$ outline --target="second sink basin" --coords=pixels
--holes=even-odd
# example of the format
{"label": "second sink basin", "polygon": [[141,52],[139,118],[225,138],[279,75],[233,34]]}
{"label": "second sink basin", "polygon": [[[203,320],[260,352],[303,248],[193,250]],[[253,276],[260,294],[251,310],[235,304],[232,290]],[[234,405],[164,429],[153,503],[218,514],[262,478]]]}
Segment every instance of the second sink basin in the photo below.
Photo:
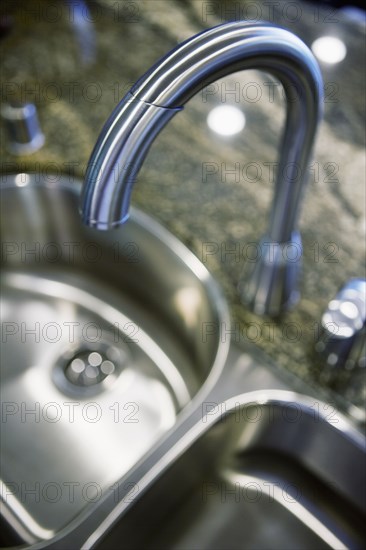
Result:
{"label": "second sink basin", "polygon": [[269,390],[246,393],[231,399],[225,405],[226,412],[202,418],[169,453],[177,458],[151,485],[142,498],[138,498],[96,547],[103,549],[118,548],[155,550],[182,549],[267,549],[290,550],[363,548],[365,503],[365,440],[354,431],[334,411],[327,417],[318,412],[324,407],[314,408],[314,400],[288,391]]}
{"label": "second sink basin", "polygon": [[[1,462],[2,472],[3,515],[14,532],[14,543],[50,539],[85,508],[99,501],[106,490],[130,469],[175,423],[181,410],[190,406],[195,395],[209,390],[223,367],[229,343],[222,338],[220,328],[228,324],[228,311],[219,289],[202,264],[179,242],[158,224],[140,212],[134,210],[130,222],[120,230],[99,232],[84,227],[79,219],[78,204],[80,185],[65,178],[45,178],[24,174],[2,176],[2,254],[1,307],[3,327],[1,368],[3,413]],[[216,337],[204,338],[203,328],[215,326]]]}

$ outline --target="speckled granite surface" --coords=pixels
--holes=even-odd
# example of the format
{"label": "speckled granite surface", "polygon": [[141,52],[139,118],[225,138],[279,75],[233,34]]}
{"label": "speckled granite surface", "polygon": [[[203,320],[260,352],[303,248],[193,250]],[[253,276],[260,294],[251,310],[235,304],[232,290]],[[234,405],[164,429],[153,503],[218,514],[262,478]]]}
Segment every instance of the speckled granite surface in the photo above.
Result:
{"label": "speckled granite surface", "polygon": [[[277,2],[224,2],[153,0],[128,2],[103,0],[90,3],[91,15],[83,20],[93,19],[96,42],[96,59],[88,64],[83,63],[72,22],[75,18],[66,4],[32,1],[26,2],[2,2],[2,10],[14,26],[0,41],[2,64],[2,100],[23,99],[36,103],[46,140],[44,148],[29,157],[12,157],[6,150],[6,136],[1,128],[1,172],[27,171],[70,172],[81,177],[99,131],[114,106],[136,79],[175,44],[201,30],[229,19],[268,19],[292,30],[310,45],[315,38],[325,34],[340,36],[348,48],[345,60],[337,65],[321,64],[325,85],[325,116],[316,143],[309,185],[301,217],[304,257],[302,298],[297,308],[267,330],[262,319],[249,312],[240,304],[236,288],[250,245],[265,231],[273,187],[270,166],[276,160],[284,114],[284,105],[280,88],[276,87],[272,98],[273,82],[267,75],[251,71],[232,76],[196,96],[185,110],[173,119],[154,144],[140,174],[133,196],[133,203],[158,219],[194,251],[219,281],[231,306],[232,318],[242,344],[253,340],[283,368],[327,391],[328,398],[359,419],[363,415],[351,405],[363,408],[366,394],[365,376],[361,369],[329,376],[313,360],[314,334],[325,306],[344,282],[352,276],[365,277],[365,208],[364,97],[365,29],[360,22],[327,6],[322,12],[314,4]],[[238,103],[246,115],[246,128],[239,136],[223,139],[215,136],[207,129],[206,118],[211,106],[226,103]]]}

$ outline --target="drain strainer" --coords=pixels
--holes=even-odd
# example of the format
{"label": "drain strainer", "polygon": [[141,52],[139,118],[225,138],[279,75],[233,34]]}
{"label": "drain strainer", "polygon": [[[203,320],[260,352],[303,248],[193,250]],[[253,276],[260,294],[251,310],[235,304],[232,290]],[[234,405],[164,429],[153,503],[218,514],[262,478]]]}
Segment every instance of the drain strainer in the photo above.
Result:
{"label": "drain strainer", "polygon": [[110,387],[124,368],[129,363],[128,358],[127,351],[112,345],[106,342],[100,342],[90,345],[81,344],[72,348],[67,350],[59,359],[54,370],[53,377],[55,383],[60,390],[75,397],[84,397],[96,394]]}

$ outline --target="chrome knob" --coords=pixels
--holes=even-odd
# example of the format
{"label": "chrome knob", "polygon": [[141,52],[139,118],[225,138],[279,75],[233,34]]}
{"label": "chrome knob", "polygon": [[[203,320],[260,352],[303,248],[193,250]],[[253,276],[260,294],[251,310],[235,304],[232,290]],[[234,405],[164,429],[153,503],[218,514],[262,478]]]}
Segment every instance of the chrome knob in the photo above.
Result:
{"label": "chrome knob", "polygon": [[40,128],[38,119],[37,110],[34,104],[30,103],[20,104],[3,104],[1,108],[1,116],[4,121],[8,136],[7,150],[14,155],[26,155],[31,154],[41,148],[44,143],[44,136]]}
{"label": "chrome knob", "polygon": [[366,361],[366,280],[355,278],[349,280],[341,289],[332,301],[330,301],[327,308],[322,317],[320,335],[315,347],[316,352],[321,356],[323,362],[329,367],[343,367],[350,370],[356,367],[366,367]]}

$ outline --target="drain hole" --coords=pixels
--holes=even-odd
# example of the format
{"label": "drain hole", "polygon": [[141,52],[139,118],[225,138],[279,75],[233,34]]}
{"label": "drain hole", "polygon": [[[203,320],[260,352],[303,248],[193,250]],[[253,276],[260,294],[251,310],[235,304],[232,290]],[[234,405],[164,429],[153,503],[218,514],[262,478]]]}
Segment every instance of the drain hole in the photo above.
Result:
{"label": "drain hole", "polygon": [[114,373],[116,371],[116,367],[115,363],[103,354],[95,351],[82,351],[65,367],[65,377],[72,383],[79,386],[88,386],[98,384]]}
{"label": "drain hole", "polygon": [[56,365],[53,378],[56,385],[64,392],[74,395],[83,396],[98,393],[110,385],[117,377],[128,362],[127,352],[109,344],[105,343],[99,343],[87,348],[80,346],[68,351],[61,356]]}

